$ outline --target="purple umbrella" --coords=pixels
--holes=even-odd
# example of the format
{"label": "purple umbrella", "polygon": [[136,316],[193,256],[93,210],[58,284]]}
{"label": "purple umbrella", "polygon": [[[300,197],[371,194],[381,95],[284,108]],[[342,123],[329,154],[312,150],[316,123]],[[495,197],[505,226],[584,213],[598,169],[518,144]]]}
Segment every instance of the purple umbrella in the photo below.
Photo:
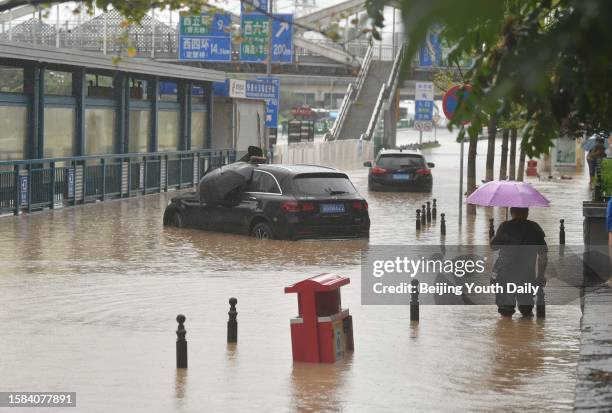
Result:
{"label": "purple umbrella", "polygon": [[549,201],[530,184],[519,181],[507,181],[491,181],[484,184],[474,191],[466,200],[466,203],[484,206],[513,207],[529,208],[530,207],[549,207]]}

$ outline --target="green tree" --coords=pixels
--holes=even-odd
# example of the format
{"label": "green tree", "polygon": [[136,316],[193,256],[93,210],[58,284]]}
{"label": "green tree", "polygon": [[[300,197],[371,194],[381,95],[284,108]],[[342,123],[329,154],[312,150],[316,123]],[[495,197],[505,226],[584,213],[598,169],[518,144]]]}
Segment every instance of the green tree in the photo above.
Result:
{"label": "green tree", "polygon": [[[502,1],[480,0],[399,0],[408,44],[407,56],[413,56],[424,40],[428,30],[437,23],[442,26],[441,36],[454,47],[448,57],[451,63],[466,57],[472,57],[475,65],[465,73],[465,78],[472,86],[472,92],[459,111],[470,117],[473,126],[478,129],[484,124],[483,113],[495,114],[502,118],[511,112],[513,104],[520,105],[519,116],[524,122],[521,147],[527,155],[534,156],[548,152],[554,138],[561,133],[577,134],[579,130],[609,130],[612,125],[612,2],[608,0],[510,0]],[[384,27],[382,9],[388,0],[367,0],[367,9],[376,27]]]}

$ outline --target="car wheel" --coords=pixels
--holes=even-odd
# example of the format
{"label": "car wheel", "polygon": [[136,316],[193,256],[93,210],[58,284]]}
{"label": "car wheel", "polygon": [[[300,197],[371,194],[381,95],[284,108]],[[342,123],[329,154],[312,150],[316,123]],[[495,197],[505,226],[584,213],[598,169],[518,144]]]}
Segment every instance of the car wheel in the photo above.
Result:
{"label": "car wheel", "polygon": [[184,226],[184,218],[182,213],[177,211],[173,213],[171,222],[173,226],[180,228],[183,228]]}
{"label": "car wheel", "polygon": [[264,222],[260,222],[254,226],[251,232],[251,235],[258,239],[265,240],[274,238],[273,237],[273,235],[271,227],[266,223]]}

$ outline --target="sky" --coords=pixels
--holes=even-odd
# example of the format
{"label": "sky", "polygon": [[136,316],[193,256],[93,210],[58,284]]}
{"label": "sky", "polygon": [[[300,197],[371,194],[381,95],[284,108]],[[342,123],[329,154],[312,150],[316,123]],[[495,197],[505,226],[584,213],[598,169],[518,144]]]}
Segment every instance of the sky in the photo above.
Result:
{"label": "sky", "polygon": [[[56,25],[58,13],[59,10],[59,20],[60,26],[71,28],[77,26],[81,23],[92,18],[83,13],[79,16],[72,13],[78,4],[75,1],[58,5],[54,5],[43,18],[46,23]],[[300,14],[300,10],[296,8],[296,0],[274,0],[275,8],[278,13],[285,13]],[[179,18],[177,12],[155,10],[155,18],[167,24],[176,24]],[[240,13],[240,0],[220,0],[211,3],[236,14]],[[299,0],[303,3],[309,3],[313,5],[312,11],[333,5],[341,2],[343,0]],[[11,27],[14,27],[21,22],[31,19],[31,14],[14,20]],[[389,10],[386,14],[388,21],[391,22],[391,11]],[[1,28],[4,32],[8,31],[8,23]],[[385,32],[392,32],[390,27],[382,31]],[[96,10],[95,15],[101,14],[102,10]]]}

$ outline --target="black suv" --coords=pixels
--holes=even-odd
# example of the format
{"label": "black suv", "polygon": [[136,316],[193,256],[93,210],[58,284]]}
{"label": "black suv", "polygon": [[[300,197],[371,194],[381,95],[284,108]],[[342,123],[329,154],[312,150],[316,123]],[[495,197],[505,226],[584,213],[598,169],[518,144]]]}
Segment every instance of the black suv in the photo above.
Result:
{"label": "black suv", "polygon": [[404,191],[431,192],[433,182],[431,170],[435,165],[431,162],[427,162],[421,152],[398,149],[396,150],[382,150],[377,157],[374,163],[368,161],[364,163],[364,166],[370,167],[368,178],[368,189],[375,191]]}
{"label": "black suv", "polygon": [[368,237],[370,224],[367,201],[358,193],[346,174],[332,168],[308,165],[289,166],[269,164],[255,165],[250,179],[243,185],[230,193],[223,199],[216,202],[201,202],[197,191],[179,195],[171,200],[164,213],[164,225],[173,225],[179,227],[190,227],[255,236],[260,239],[346,238]]}

